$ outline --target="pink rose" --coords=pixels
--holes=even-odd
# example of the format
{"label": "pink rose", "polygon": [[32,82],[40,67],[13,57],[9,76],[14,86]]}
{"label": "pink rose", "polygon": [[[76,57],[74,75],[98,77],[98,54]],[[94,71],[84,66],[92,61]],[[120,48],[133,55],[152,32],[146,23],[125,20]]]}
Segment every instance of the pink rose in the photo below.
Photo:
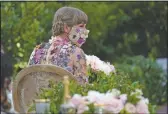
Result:
{"label": "pink rose", "polygon": [[74,107],[76,108],[79,104],[82,104],[80,103],[84,101],[84,100],[81,95],[77,94],[75,94],[72,98],[71,100],[70,98],[70,102],[73,106]]}
{"label": "pink rose", "polygon": [[89,109],[87,105],[86,104],[85,98],[78,94],[75,94],[70,101],[71,102],[69,102],[72,107],[77,109],[77,114],[79,114],[83,113],[83,112],[88,110]]}
{"label": "pink rose", "polygon": [[86,111],[89,110],[89,107],[84,104],[80,104],[77,109],[77,114],[81,114]]}
{"label": "pink rose", "polygon": [[136,108],[136,112],[142,114],[148,114],[149,113],[148,109],[148,105],[146,104],[144,100],[141,100],[137,103]]}
{"label": "pink rose", "polygon": [[84,98],[89,99],[87,100],[91,103],[97,103],[102,102],[100,101],[104,98],[104,94],[100,93],[96,91],[89,91],[88,94],[89,95]]}
{"label": "pink rose", "polygon": [[121,100],[119,99],[117,99],[113,97],[109,98],[108,102],[103,103],[105,104],[104,109],[110,112],[115,113],[119,113],[124,107],[124,106]]}
{"label": "pink rose", "polygon": [[135,114],[136,112],[136,108],[133,104],[129,103],[126,103],[125,108],[126,111],[131,114]]}
{"label": "pink rose", "polygon": [[125,103],[127,99],[127,94],[123,94],[119,96],[121,101],[125,104]]}

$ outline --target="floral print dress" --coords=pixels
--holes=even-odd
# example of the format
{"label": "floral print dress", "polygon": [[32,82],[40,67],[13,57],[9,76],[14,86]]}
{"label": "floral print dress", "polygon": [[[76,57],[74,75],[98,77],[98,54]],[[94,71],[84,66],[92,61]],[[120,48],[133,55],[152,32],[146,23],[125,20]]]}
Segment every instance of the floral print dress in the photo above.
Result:
{"label": "floral print dress", "polygon": [[43,64],[51,64],[56,65],[63,68],[68,71],[72,73],[80,83],[84,83],[88,82],[87,72],[86,59],[85,55],[82,49],[78,47],[77,46],[72,44],[67,38],[53,37],[48,43],[44,43],[36,46],[31,55],[29,61],[28,65]]}

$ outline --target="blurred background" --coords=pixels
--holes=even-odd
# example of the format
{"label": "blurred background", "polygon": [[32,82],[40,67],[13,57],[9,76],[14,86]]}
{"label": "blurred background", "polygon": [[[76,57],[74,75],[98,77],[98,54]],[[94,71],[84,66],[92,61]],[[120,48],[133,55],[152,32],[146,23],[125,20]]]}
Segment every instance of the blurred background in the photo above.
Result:
{"label": "blurred background", "polygon": [[1,50],[3,48],[4,52],[10,57],[10,61],[12,61],[13,68],[12,77],[15,78],[16,74],[22,69],[27,66],[28,61],[31,53],[35,46],[43,42],[47,42],[51,37],[51,30],[53,17],[56,10],[61,7],[66,6],[70,6],[78,8],[84,11],[89,16],[89,20],[86,28],[90,30],[89,37],[85,43],[82,48],[86,54],[94,55],[98,56],[102,60],[111,62],[115,67],[128,73],[132,76],[132,81],[138,81],[144,85],[144,95],[149,98],[150,102],[159,106],[167,106],[167,59],[167,29],[168,11],[167,2],[1,2]]}

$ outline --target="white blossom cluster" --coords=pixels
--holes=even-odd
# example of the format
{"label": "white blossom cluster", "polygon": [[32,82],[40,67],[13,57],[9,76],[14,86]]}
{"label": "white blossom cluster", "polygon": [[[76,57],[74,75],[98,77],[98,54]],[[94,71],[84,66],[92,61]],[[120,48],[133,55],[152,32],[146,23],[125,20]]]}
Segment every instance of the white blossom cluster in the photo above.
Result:
{"label": "white blossom cluster", "polygon": [[[125,109],[128,113],[133,114],[139,113],[142,114],[147,114],[149,113],[148,106],[149,100],[141,96],[140,100],[138,101],[136,105],[133,104],[127,101],[127,94],[121,94],[121,92],[120,91],[116,89],[113,89],[105,93],[101,93],[97,91],[89,91],[87,96],[82,96],[78,94],[75,94],[70,100],[69,105],[72,107],[77,109],[77,114],[82,114],[84,112],[89,110],[88,104],[92,103],[95,104],[103,104],[102,107],[104,110],[110,113],[114,113],[116,114],[120,113],[121,110]],[[141,92],[142,91],[138,89],[132,94],[137,94],[137,92]],[[139,95],[138,97],[140,97]]]}
{"label": "white blossom cluster", "polygon": [[108,75],[112,72],[115,72],[115,70],[114,66],[109,63],[110,62],[105,62],[101,60],[96,56],[92,55],[84,55],[86,56],[87,66],[89,66],[93,69],[98,71],[102,71],[107,75]]}

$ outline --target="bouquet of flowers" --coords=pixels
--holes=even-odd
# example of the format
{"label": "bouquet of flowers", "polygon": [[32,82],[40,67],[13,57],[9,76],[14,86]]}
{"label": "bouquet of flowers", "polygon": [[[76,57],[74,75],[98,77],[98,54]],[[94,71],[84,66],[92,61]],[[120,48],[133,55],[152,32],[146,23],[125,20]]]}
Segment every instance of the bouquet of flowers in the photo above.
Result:
{"label": "bouquet of flowers", "polygon": [[[82,96],[78,94],[76,94],[71,98],[69,102],[69,106],[70,106],[76,109],[78,114],[84,113],[85,111],[89,112],[89,105],[92,104],[101,104],[101,108],[102,108],[104,113],[114,113],[116,114],[123,113],[136,114],[134,113],[140,114],[147,114],[149,113],[148,106],[149,102],[147,98],[145,98],[142,96],[142,92],[140,89],[136,89],[135,92],[133,92],[129,94],[121,94],[121,92],[120,91],[116,89],[111,89],[113,90],[108,91],[105,93],[101,93],[97,91],[89,91],[87,96]],[[93,107],[96,108],[96,105]]]}
{"label": "bouquet of flowers", "polygon": [[96,56],[92,55],[84,55],[86,56],[87,66],[90,66],[91,69],[97,71],[101,71],[105,73],[107,75],[108,75],[112,72],[116,73],[115,72],[115,69],[113,65],[112,66],[109,62],[105,62],[101,60]]}

